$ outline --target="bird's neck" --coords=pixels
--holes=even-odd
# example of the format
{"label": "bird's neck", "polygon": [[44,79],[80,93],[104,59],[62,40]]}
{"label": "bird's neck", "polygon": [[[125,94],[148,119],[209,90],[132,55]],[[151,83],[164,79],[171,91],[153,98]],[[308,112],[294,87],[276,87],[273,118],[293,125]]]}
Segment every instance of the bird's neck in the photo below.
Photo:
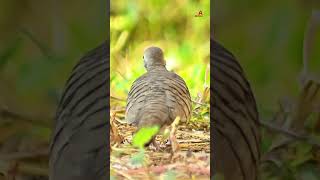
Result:
{"label": "bird's neck", "polygon": [[166,65],[151,65],[146,68],[148,72],[157,71],[167,71],[166,67],[164,66]]}

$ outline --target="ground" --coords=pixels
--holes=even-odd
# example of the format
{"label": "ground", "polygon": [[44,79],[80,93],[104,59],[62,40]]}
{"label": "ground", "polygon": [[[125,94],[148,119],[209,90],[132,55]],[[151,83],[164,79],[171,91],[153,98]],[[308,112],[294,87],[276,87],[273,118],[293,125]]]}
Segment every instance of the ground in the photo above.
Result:
{"label": "ground", "polygon": [[210,179],[210,128],[208,123],[200,123],[202,122],[180,124],[177,128],[176,137],[179,144],[179,148],[177,152],[172,155],[171,150],[171,145],[165,140],[163,141],[162,135],[158,135],[156,139],[160,146],[160,150],[156,150],[150,146],[143,150],[139,150],[131,145],[132,136],[136,128],[123,121],[123,112],[120,112],[119,116],[111,113],[111,122],[114,127],[114,131],[111,132],[111,147],[110,166],[111,178],[114,179],[170,179]]}

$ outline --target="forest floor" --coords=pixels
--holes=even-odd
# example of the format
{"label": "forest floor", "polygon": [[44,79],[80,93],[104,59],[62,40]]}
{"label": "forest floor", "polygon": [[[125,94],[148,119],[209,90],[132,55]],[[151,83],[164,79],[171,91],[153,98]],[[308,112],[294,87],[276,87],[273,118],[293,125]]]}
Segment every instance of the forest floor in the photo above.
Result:
{"label": "forest floor", "polygon": [[178,151],[173,154],[171,152],[171,145],[168,143],[163,141],[162,135],[157,135],[156,141],[160,146],[160,150],[156,150],[150,146],[143,150],[139,150],[131,145],[132,138],[135,128],[122,121],[121,118],[116,118],[111,116],[113,124],[116,129],[111,138],[111,146],[110,165],[111,179],[127,179],[131,180],[136,179],[164,179],[168,180],[175,179],[210,179],[210,128],[208,123],[195,123],[181,124],[177,127],[176,136],[179,146]]}

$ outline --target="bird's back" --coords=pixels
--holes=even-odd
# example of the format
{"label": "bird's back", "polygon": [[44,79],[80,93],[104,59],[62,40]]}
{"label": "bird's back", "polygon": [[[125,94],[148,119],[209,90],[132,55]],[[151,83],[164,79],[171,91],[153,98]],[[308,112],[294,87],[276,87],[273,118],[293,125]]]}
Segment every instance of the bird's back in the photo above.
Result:
{"label": "bird's back", "polygon": [[74,68],[68,81],[67,82],[57,110],[54,129],[51,141],[49,171],[50,180],[74,180],[107,179],[107,164],[108,160],[107,147],[108,118],[107,113],[109,97],[108,78],[109,69],[108,62],[108,46],[105,42],[104,44],[90,52],[84,57],[80,61]]}
{"label": "bird's back", "polygon": [[245,77],[243,70],[233,55],[219,44],[212,40],[211,41],[211,46],[213,50],[211,54],[212,67],[212,77],[213,83],[211,89],[211,106],[212,110],[211,117],[213,121],[213,134],[211,135],[213,142],[213,156],[214,170],[223,174],[226,180],[254,180],[258,179],[258,171],[260,155],[259,145],[260,145],[259,119],[254,96],[253,95],[249,84]]}
{"label": "bird's back", "polygon": [[186,84],[183,79],[174,73],[163,69],[150,72],[148,72],[137,79],[133,84],[127,98],[126,119],[128,122],[139,126],[156,125],[163,126],[163,125],[172,123],[176,116],[180,116],[182,120],[186,120],[190,118],[191,112],[191,100],[189,92]]}

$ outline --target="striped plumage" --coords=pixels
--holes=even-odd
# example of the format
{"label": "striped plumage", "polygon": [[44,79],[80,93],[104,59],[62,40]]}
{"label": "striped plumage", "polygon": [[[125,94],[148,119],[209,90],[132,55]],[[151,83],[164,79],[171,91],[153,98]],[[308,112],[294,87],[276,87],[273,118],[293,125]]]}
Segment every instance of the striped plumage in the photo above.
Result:
{"label": "striped plumage", "polygon": [[226,180],[254,180],[258,179],[258,171],[260,155],[259,145],[260,145],[259,119],[255,99],[253,95],[249,84],[245,77],[243,70],[232,54],[216,42],[211,39],[211,49],[212,47],[211,59],[212,77],[213,83],[211,87],[211,106],[212,110],[211,117],[213,121],[213,127],[211,136],[213,144],[213,157],[214,171],[223,174]]}
{"label": "striped plumage", "polygon": [[[136,80],[133,84],[127,98],[126,117],[128,123],[136,125],[140,127],[158,125],[161,127],[171,124],[178,115],[181,119],[181,121],[185,121],[189,119],[191,115],[191,98],[186,84],[183,79],[176,74],[167,70],[165,66],[165,62],[163,58],[162,49],[150,49],[145,51],[144,57],[145,65],[147,72]],[[150,52],[154,50],[156,52]]]}
{"label": "striped plumage", "polygon": [[108,125],[109,91],[108,85],[109,61],[109,45],[106,43],[88,53],[80,61],[74,68],[70,77],[66,84],[64,92],[57,110],[54,129],[51,141],[49,171],[50,180],[86,180],[93,179],[98,180],[107,179],[107,173],[108,171],[107,164],[109,156],[107,152]]}

